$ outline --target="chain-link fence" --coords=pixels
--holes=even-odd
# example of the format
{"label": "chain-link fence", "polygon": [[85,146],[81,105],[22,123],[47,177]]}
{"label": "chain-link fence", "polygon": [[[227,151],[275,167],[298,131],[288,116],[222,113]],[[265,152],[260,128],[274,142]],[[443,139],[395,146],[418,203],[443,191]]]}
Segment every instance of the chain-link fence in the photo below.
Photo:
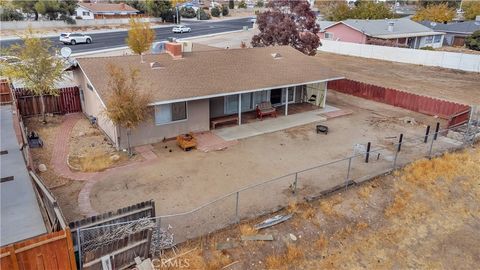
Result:
{"label": "chain-link fence", "polygon": [[[215,231],[236,223],[243,219],[247,219],[274,212],[286,206],[293,201],[300,201],[310,197],[316,197],[327,192],[345,188],[354,183],[358,183],[392,171],[413,161],[422,158],[428,158],[469,145],[480,133],[479,111],[475,113],[467,125],[451,129],[440,130],[438,125],[427,129],[424,134],[410,135],[401,134],[391,138],[391,144],[386,147],[375,147],[369,143],[362,145],[355,145],[354,150],[351,156],[292,173],[240,189],[190,211],[179,214],[158,216],[152,219],[149,226],[154,230],[153,235],[159,234],[152,242],[152,253],[158,253],[161,248],[171,247],[177,244]],[[83,253],[89,246],[90,240],[104,234],[116,231],[120,227],[130,228],[132,222],[88,228],[80,230],[80,252]]]}

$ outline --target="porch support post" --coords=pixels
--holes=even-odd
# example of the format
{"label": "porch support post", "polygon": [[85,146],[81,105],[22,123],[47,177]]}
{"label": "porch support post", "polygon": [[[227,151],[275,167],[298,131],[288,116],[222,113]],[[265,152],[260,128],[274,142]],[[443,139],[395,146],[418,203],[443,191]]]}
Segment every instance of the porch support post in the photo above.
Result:
{"label": "porch support post", "polygon": [[328,82],[327,80],[324,84],[324,97],[322,103],[322,108],[325,108],[326,106],[327,93],[328,87]]}
{"label": "porch support post", "polygon": [[242,117],[241,114],[241,94],[238,94],[238,125],[241,125],[242,120],[241,117]]}
{"label": "porch support post", "polygon": [[289,89],[287,86],[286,90],[285,103],[285,116],[289,115],[288,114],[288,101],[289,93]]}

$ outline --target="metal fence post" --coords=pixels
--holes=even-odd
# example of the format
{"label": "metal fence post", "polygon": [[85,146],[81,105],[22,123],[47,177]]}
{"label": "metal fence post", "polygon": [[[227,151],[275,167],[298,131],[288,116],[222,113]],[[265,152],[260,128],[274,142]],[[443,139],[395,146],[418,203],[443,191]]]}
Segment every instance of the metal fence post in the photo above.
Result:
{"label": "metal fence post", "polygon": [[430,125],[428,125],[426,131],[424,139],[424,143],[427,143],[430,130]]}
{"label": "metal fence post", "polygon": [[295,178],[293,186],[293,192],[295,195],[297,187],[298,176],[298,172],[295,173]]}
{"label": "metal fence post", "polygon": [[437,121],[436,126],[434,137],[434,140],[437,140],[439,130],[440,126],[440,123],[438,122]]}
{"label": "metal fence post", "polygon": [[371,142],[368,142],[367,144],[366,155],[365,162],[368,163],[369,161],[370,150],[371,146]]}
{"label": "metal fence post", "polygon": [[398,146],[398,150],[396,151],[400,152],[401,151],[401,147],[403,142],[403,134],[404,133],[400,134]]}
{"label": "metal fence post", "polygon": [[348,182],[350,179],[349,180],[350,176],[350,171],[351,167],[352,157],[349,157],[348,164],[347,174],[345,182],[345,188],[346,190],[348,186]]}
{"label": "metal fence post", "polygon": [[79,262],[79,269],[82,269],[82,256],[81,247],[80,228],[77,228],[77,246]]}
{"label": "metal fence post", "polygon": [[239,193],[237,190],[236,195],[236,202],[235,215],[236,223],[240,222],[239,221],[239,217],[238,213],[239,207]]}

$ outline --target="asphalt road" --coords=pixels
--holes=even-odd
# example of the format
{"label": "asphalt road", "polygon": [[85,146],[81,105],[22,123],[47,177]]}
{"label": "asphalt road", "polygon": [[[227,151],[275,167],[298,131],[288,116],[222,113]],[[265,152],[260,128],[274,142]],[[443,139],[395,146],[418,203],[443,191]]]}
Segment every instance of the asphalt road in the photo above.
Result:
{"label": "asphalt road", "polygon": [[[165,40],[169,37],[182,38],[198,36],[224,32],[240,30],[245,26],[251,28],[253,24],[249,18],[243,18],[241,19],[211,22],[207,21],[203,22],[185,22],[184,25],[188,25],[193,30],[189,33],[185,33],[181,34],[177,33],[172,33],[172,27],[158,28],[154,29],[156,33],[156,41],[161,41]],[[89,44],[65,45],[58,41],[58,37],[50,37],[46,39],[51,40],[54,45],[59,48],[66,46],[70,47],[73,53],[78,53],[126,46],[125,40],[127,36],[127,31],[115,31],[117,32],[95,33],[89,34],[92,38],[93,42]],[[5,48],[10,46],[15,43],[20,43],[20,40],[0,40],[0,47]]]}

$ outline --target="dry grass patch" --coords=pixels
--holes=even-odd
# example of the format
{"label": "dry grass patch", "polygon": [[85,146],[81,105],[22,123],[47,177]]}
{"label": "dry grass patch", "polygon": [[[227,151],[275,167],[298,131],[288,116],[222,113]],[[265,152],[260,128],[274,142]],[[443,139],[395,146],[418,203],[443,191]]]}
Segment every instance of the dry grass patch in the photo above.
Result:
{"label": "dry grass patch", "polygon": [[121,159],[123,160],[127,159],[126,157],[115,160],[112,159],[111,156],[107,155],[104,153],[97,153],[93,152],[82,156],[69,156],[69,162],[72,167],[80,171],[87,172],[95,172],[102,171],[112,166],[116,163]]}
{"label": "dry grass patch", "polygon": [[212,252],[211,257],[207,260],[206,261],[206,267],[203,269],[211,270],[215,270],[220,269],[229,264],[233,261],[232,260],[228,254],[225,254],[220,251],[216,250]]}
{"label": "dry grass patch", "polygon": [[286,250],[283,253],[279,254],[273,254],[267,257],[265,262],[266,262],[267,269],[276,269],[287,268],[289,264],[291,264],[304,258],[304,252],[302,248],[296,245],[291,244],[287,244]]}
{"label": "dry grass patch", "polygon": [[391,217],[397,215],[405,210],[407,203],[411,200],[412,194],[411,192],[406,191],[402,189],[400,189],[395,193],[395,197],[392,203],[385,209],[384,214],[387,217]]}
{"label": "dry grass patch", "polygon": [[335,205],[340,204],[342,201],[341,197],[337,195],[333,197],[331,197],[321,201],[319,205],[321,207],[320,208],[325,215],[333,217],[338,217],[339,215],[339,213],[334,209]]}
{"label": "dry grass patch", "polygon": [[246,236],[253,235],[257,234],[258,230],[257,230],[250,224],[243,224],[239,226],[240,233],[242,236]]}
{"label": "dry grass patch", "polygon": [[315,247],[320,251],[322,251],[327,248],[328,244],[329,243],[327,238],[323,234],[319,236],[319,237],[315,242]]}
{"label": "dry grass patch", "polygon": [[366,199],[370,198],[371,194],[374,188],[369,185],[365,185],[365,186],[360,187],[357,193],[360,198]]}

